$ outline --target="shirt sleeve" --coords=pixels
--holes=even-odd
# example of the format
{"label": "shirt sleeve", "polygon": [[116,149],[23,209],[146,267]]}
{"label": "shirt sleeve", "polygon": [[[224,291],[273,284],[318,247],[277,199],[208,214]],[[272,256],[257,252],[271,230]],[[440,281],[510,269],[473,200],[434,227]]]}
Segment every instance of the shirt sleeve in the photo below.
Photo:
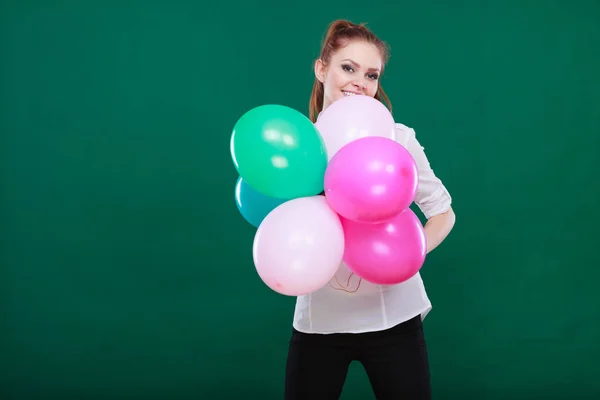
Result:
{"label": "shirt sleeve", "polygon": [[405,127],[407,132],[406,147],[413,157],[417,165],[419,177],[418,187],[414,201],[427,219],[446,212],[451,208],[452,199],[448,191],[440,179],[436,176],[424,151],[424,147],[418,142],[414,129]]}

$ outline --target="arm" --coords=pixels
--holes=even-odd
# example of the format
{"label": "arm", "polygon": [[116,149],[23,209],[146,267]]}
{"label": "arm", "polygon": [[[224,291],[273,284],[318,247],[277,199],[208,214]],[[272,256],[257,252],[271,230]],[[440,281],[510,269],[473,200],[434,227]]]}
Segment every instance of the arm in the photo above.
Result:
{"label": "arm", "polygon": [[427,243],[426,252],[429,253],[441,244],[449,234],[455,223],[455,214],[452,207],[452,198],[442,182],[435,174],[425,153],[423,148],[418,141],[412,128],[401,126],[408,134],[408,138],[406,143],[406,147],[413,157],[417,165],[419,176],[419,184],[415,199],[415,202],[423,213],[427,221],[424,227],[426,242]]}
{"label": "arm", "polygon": [[424,227],[427,249],[426,253],[429,253],[443,242],[453,228],[455,221],[455,214],[452,208],[444,213],[431,217],[426,223]]}

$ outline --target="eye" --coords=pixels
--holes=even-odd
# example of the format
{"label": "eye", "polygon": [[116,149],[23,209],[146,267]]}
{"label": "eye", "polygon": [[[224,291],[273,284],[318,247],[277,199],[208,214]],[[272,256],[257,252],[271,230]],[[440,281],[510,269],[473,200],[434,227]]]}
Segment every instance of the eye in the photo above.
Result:
{"label": "eye", "polygon": [[343,66],[342,64],[342,69],[345,71],[350,72],[354,72],[353,68],[349,65],[348,64],[344,64]]}
{"label": "eye", "polygon": [[377,80],[379,76],[377,75],[379,74],[373,73],[368,75],[369,79],[376,80]]}

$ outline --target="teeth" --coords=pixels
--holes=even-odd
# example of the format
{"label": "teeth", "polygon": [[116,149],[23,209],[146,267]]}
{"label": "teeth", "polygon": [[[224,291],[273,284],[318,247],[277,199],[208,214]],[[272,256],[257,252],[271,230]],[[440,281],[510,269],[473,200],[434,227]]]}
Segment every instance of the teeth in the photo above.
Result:
{"label": "teeth", "polygon": [[342,91],[345,96],[353,96],[356,94],[354,93],[348,92],[346,91]]}

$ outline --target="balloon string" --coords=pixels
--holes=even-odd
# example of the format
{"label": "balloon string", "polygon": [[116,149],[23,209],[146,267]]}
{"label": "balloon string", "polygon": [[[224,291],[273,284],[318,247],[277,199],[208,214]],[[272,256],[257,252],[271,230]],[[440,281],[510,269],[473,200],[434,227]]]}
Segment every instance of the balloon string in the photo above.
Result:
{"label": "balloon string", "polygon": [[359,281],[357,286],[356,289],[352,290],[346,290],[348,287],[351,279],[354,274],[355,273],[351,273],[344,288],[340,282],[338,280],[336,275],[334,275],[334,278],[339,287],[339,288],[334,287],[331,283],[331,281],[327,282],[332,289],[336,290],[340,290],[344,291],[348,293],[354,293],[358,291],[360,287],[363,278],[359,278]]}

